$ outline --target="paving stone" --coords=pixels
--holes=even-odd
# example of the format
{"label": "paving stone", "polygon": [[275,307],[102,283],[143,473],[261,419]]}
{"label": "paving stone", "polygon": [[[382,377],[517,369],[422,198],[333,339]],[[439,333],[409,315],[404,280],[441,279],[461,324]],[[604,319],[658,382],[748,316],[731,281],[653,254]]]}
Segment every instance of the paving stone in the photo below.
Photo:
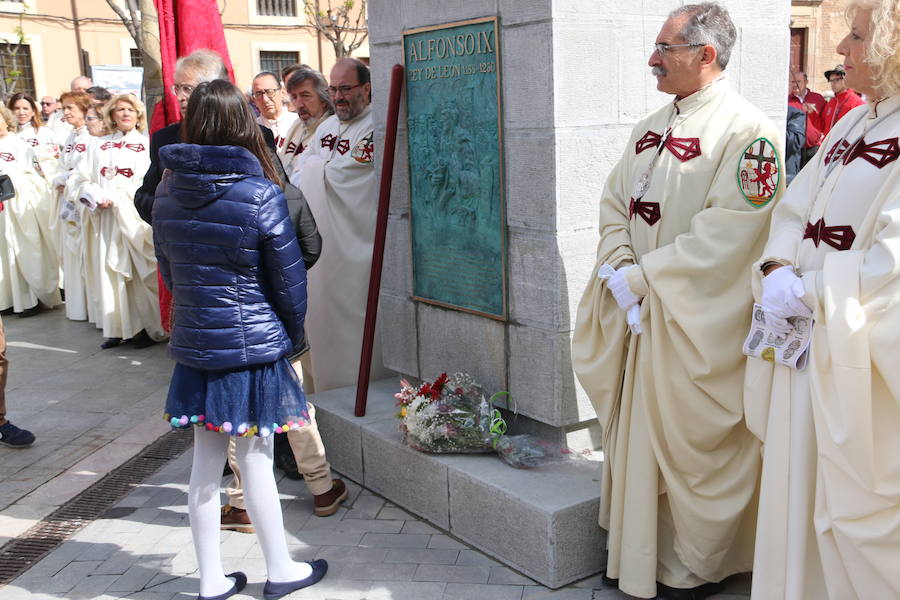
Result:
{"label": "paving stone", "polygon": [[418,534],[397,534],[365,533],[359,545],[366,547],[397,548],[427,548],[430,536]]}
{"label": "paving stone", "polygon": [[378,519],[399,520],[415,520],[415,517],[409,513],[393,505],[386,505],[379,513],[377,517]]}
{"label": "paving stone", "polygon": [[384,561],[386,563],[405,563],[428,564],[440,564],[449,565],[458,564],[458,559],[459,551],[451,549],[393,549],[388,551]]}
{"label": "paving stone", "polygon": [[487,567],[471,566],[443,565],[435,565],[423,564],[418,566],[414,578],[417,581],[436,581],[456,583],[487,583],[489,577],[490,571]]}
{"label": "paving stone", "polygon": [[94,570],[94,575],[122,575],[135,564],[139,557],[127,552],[116,552]]}
{"label": "paving stone", "polygon": [[515,585],[493,585],[477,584],[449,583],[444,591],[443,600],[520,600],[523,593],[523,587]]}
{"label": "paving stone", "polygon": [[[365,600],[441,600],[445,583],[407,582],[373,582],[369,587],[364,595]],[[359,600],[359,598],[352,598],[352,600]]]}
{"label": "paving stone", "polygon": [[439,534],[442,532],[426,522],[415,520],[408,520],[403,523],[402,533],[415,534]]}
{"label": "paving stone", "polygon": [[384,506],[384,499],[378,496],[370,496],[360,496],[353,504],[350,508],[344,518],[351,519],[375,519]]}
{"label": "paving stone", "polygon": [[436,534],[431,536],[428,544],[428,548],[437,548],[461,550],[468,549],[466,545],[445,534]]}
{"label": "paving stone", "polygon": [[130,568],[123,574],[108,588],[108,592],[117,592],[122,591],[126,592],[139,591],[143,589],[156,575],[156,571],[137,564]]}
{"label": "paving stone", "polygon": [[459,557],[456,564],[460,565],[477,566],[499,566],[500,563],[493,559],[476,550],[468,549],[459,551]]}
{"label": "paving stone", "polygon": [[[303,530],[296,533],[297,539],[307,545],[314,546],[358,546],[365,535],[374,535],[357,532],[309,531]],[[391,534],[377,534],[380,535],[393,535]]]}
{"label": "paving stone", "polygon": [[92,575],[83,579],[73,588],[67,593],[72,600],[81,599],[92,599],[102,595],[117,579],[117,575]]}
{"label": "paving stone", "polygon": [[522,575],[507,567],[499,566],[491,568],[488,583],[493,584],[524,585],[528,586],[533,585],[539,585],[534,580]]}
{"label": "paving stone", "polygon": [[383,564],[361,563],[359,564],[345,565],[340,571],[338,576],[342,579],[372,581],[412,581],[414,575],[418,566],[414,564]]}
{"label": "paving stone", "polygon": [[581,588],[564,588],[557,590],[551,590],[544,587],[525,587],[523,593],[522,600],[593,600],[593,594],[592,590]]}
{"label": "paving stone", "polygon": [[334,530],[340,532],[393,533],[400,533],[404,525],[404,521],[394,520],[368,519],[358,519],[348,518],[338,523]]}
{"label": "paving stone", "polygon": [[339,565],[344,564],[377,563],[386,562],[385,558],[390,550],[383,548],[373,548],[343,547],[333,546],[331,547],[322,547],[315,556],[318,558],[324,558],[331,564]]}
{"label": "paving stone", "polygon": [[74,561],[67,565],[55,575],[44,582],[42,582],[40,591],[45,593],[68,592],[93,572],[102,563],[99,561]]}

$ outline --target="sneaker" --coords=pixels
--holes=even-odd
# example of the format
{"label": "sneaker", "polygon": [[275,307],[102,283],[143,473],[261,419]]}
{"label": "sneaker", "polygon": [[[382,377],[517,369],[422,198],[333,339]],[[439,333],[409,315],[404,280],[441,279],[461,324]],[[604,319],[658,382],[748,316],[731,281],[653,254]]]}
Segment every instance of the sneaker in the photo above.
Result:
{"label": "sneaker", "polygon": [[250,519],[249,515],[246,510],[237,508],[226,503],[221,510],[221,522],[220,529],[236,531],[242,533],[255,533],[255,530]]}
{"label": "sneaker", "polygon": [[0,427],[0,442],[8,446],[15,448],[24,448],[32,445],[35,440],[35,436],[29,431],[20,429],[8,421]]}
{"label": "sneaker", "polygon": [[329,516],[337,512],[339,506],[348,496],[348,491],[344,483],[341,479],[334,479],[332,489],[325,493],[313,496],[314,500],[314,515],[322,517]]}

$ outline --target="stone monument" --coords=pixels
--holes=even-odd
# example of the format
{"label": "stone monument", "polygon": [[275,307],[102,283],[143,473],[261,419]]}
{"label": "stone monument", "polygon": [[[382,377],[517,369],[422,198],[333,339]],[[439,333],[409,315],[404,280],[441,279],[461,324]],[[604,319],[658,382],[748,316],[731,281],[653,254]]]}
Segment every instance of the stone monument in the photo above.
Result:
{"label": "stone monument", "polygon": [[[577,304],[593,267],[598,237],[598,198],[608,173],[620,156],[635,121],[672,99],[656,91],[647,63],[656,35],[669,12],[684,3],[671,0],[647,0],[631,3],[602,0],[425,0],[407,1],[371,0],[368,7],[376,142],[382,144],[390,68],[406,63],[409,111],[402,105],[379,315],[385,365],[406,376],[431,379],[442,372],[465,371],[475,376],[489,393],[508,389],[518,414],[511,426],[570,443],[571,449],[596,448],[601,438],[591,403],[575,381],[570,362],[570,342]],[[409,456],[388,468],[399,448],[395,422],[379,421],[377,393],[388,397],[396,383],[373,385],[369,402],[371,416],[350,426],[359,428],[359,452],[337,466],[382,494],[552,588],[599,571],[605,564],[602,533],[596,525],[599,470],[562,469],[548,474],[516,471],[490,458]],[[789,41],[789,0],[762,0],[753,3],[724,0],[740,33],[727,72],[731,85],[778,123],[784,123]],[[453,201],[463,209],[445,217],[480,229],[483,243],[471,264],[498,259],[503,272],[478,276],[481,288],[467,291],[440,297],[440,282],[422,268],[421,236],[441,225],[422,228],[423,202],[439,202],[438,185],[422,196],[423,168],[433,168],[432,182],[446,176],[440,161],[448,162],[459,180],[469,176],[472,202]],[[483,154],[466,155],[484,147],[496,149],[500,225],[477,221],[472,206],[483,212],[492,206],[485,184],[492,175]],[[445,97],[421,111],[424,77],[454,81]],[[483,60],[471,60],[478,43],[492,45],[495,79],[480,77]],[[431,235],[432,248],[447,248],[446,278],[453,281],[461,249]],[[496,106],[472,107],[460,92],[489,94],[492,80],[499,89]],[[485,302],[500,281],[501,305]],[[489,128],[484,111],[498,112],[498,128]],[[452,148],[441,137],[456,135]],[[458,60],[446,60],[454,45]],[[465,188],[467,181],[457,180],[454,190]],[[422,136],[436,136],[426,148]],[[470,279],[470,265],[458,267]]]}

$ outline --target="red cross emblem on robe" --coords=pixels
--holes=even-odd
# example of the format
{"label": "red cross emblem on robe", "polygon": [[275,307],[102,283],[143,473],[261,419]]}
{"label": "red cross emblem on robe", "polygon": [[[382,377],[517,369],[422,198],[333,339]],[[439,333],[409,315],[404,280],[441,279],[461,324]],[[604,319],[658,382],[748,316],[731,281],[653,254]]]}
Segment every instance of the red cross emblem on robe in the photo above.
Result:
{"label": "red cross emblem on robe", "polygon": [[[665,139],[664,145],[679,161],[686,162],[701,155],[701,150],[699,142],[699,138],[681,138],[670,136]],[[637,155],[650,148],[658,148],[663,136],[659,134],[649,130],[635,145],[635,151]]]}
{"label": "red cross emblem on robe", "polygon": [[8,152],[0,152],[0,159],[1,159],[7,162],[11,162],[15,160],[15,158],[13,154]]}
{"label": "red cross emblem on robe", "polygon": [[851,226],[826,226],[824,221],[821,217],[816,223],[807,223],[803,237],[803,239],[811,239],[817,248],[821,242],[827,244],[840,251],[849,250],[856,236]]}
{"label": "red cross emblem on robe", "polygon": [[329,150],[333,150],[338,140],[336,136],[332,134],[328,134],[321,139],[321,145],[324,149],[326,146]]}
{"label": "red cross emblem on robe", "polygon": [[900,156],[900,145],[897,137],[894,137],[870,143],[866,143],[862,137],[844,153],[843,161],[845,165],[858,158],[862,158],[871,164],[880,169],[894,161]]}
{"label": "red cross emblem on robe", "polygon": [[342,155],[346,154],[350,148],[350,144],[349,140],[345,139],[341,139],[337,144],[337,151]]}
{"label": "red cross emblem on robe", "polygon": [[108,173],[120,174],[130,178],[133,176],[133,171],[131,168],[107,167],[103,167],[101,170],[101,175],[106,177]]}
{"label": "red cross emblem on robe", "polygon": [[660,206],[658,202],[653,202],[631,199],[629,205],[629,219],[633,218],[636,214],[643,218],[649,226],[653,226],[660,220],[661,216]]}

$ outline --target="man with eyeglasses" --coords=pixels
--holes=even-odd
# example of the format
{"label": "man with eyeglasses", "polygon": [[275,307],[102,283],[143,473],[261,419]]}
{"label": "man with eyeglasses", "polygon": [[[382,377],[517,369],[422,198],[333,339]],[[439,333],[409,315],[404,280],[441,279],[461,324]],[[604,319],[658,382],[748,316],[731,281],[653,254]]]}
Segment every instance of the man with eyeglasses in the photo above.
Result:
{"label": "man with eyeglasses", "polygon": [[[377,201],[374,161],[375,149],[370,101],[371,95],[370,73],[366,65],[355,59],[346,58],[338,61],[331,70],[329,91],[335,113],[319,126],[309,146],[300,156],[292,178],[306,196],[323,236],[323,247],[320,265],[308,274],[308,304],[306,326],[311,351],[303,360],[304,390],[316,392],[355,384],[358,373],[374,238]],[[376,340],[372,366],[373,378],[388,374],[381,365],[380,345]]]}
{"label": "man with eyeglasses", "polygon": [[289,129],[298,119],[298,115],[287,110],[284,103],[286,96],[284,89],[278,76],[268,71],[263,71],[254,77],[251,88],[251,95],[254,103],[260,113],[256,120],[259,124],[271,130],[274,137],[276,149],[281,150],[285,143]]}
{"label": "man with eyeglasses", "polygon": [[825,76],[831,86],[834,96],[826,105],[822,113],[823,134],[827,135],[838,121],[852,109],[866,103],[853,89],[847,86],[844,80],[846,72],[842,63],[825,72]]}
{"label": "man with eyeglasses", "polygon": [[724,578],[752,569],[760,446],[743,421],[744,358],[741,348],[751,317],[750,268],[765,242],[772,207],[783,189],[782,134],[761,111],[730,89],[724,74],[737,34],[727,10],[714,2],[682,6],[671,13],[658,34],[648,62],[659,90],[675,98],[637,124],[600,197],[600,238],[595,269],[578,308],[572,348],[573,368],[594,406],[604,431],[602,443],[605,453],[599,523],[608,533],[607,583],[640,598],[700,599],[722,590]]}
{"label": "man with eyeglasses", "polygon": [[61,147],[65,142],[72,129],[63,117],[60,105],[54,97],[50,96],[45,96],[40,99],[41,112],[41,116],[45,126],[49,127],[53,132],[54,139]]}

